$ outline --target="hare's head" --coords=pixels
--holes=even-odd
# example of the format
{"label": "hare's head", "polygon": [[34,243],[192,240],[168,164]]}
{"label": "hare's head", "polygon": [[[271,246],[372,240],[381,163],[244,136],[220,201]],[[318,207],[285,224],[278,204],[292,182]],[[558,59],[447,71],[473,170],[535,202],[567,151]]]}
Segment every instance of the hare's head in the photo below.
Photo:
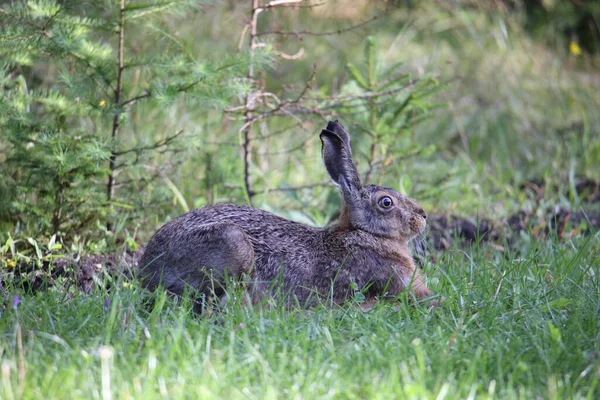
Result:
{"label": "hare's head", "polygon": [[336,121],[328,123],[327,127],[321,133],[323,161],[329,174],[336,185],[340,187],[343,197],[343,207],[340,219],[340,225],[368,232],[374,235],[407,241],[422,231],[426,225],[426,214],[420,206],[410,199],[390,188],[372,185],[362,187],[357,170],[352,159],[349,136],[341,124]]}

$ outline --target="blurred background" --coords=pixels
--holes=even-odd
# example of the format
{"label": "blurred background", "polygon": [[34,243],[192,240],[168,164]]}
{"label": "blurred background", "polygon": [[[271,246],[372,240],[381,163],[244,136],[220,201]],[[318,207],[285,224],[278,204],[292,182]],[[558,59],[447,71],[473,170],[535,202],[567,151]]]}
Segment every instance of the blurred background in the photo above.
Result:
{"label": "blurred background", "polygon": [[355,161],[366,182],[393,187],[416,200],[431,214],[502,220],[523,210],[596,207],[600,177],[600,3],[582,0],[413,1],[335,0],[288,2],[246,1],[126,2],[53,2],[3,3],[0,7],[2,75],[0,109],[0,227],[3,234],[61,238],[66,242],[88,243],[91,251],[100,251],[118,236],[132,242],[143,242],[164,222],[192,208],[223,202],[247,203],[308,224],[323,226],[336,214],[340,202],[321,162],[318,135],[329,119],[338,119],[351,133]]}

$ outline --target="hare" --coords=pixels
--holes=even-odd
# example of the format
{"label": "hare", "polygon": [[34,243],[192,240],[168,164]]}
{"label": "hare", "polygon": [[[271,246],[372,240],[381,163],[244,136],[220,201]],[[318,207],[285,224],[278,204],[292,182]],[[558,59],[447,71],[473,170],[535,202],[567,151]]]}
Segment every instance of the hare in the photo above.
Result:
{"label": "hare", "polygon": [[248,288],[251,300],[255,302],[267,295],[282,293],[304,305],[317,300],[324,300],[338,305],[350,299],[358,290],[362,290],[368,302],[378,297],[394,297],[408,287],[415,298],[422,299],[431,296],[408,250],[408,241],[426,227],[426,213],[415,202],[390,188],[372,185],[362,186],[351,153],[349,134],[337,120],[329,123],[320,135],[323,161],[332,181],[341,189],[342,205],[340,217],[334,224],[325,228],[315,228],[291,221],[261,210],[242,205],[223,204],[203,207],[179,216],[159,229],[150,240],[140,261],[142,284],[152,291],[160,285],[172,293],[182,294],[187,285],[205,295],[223,295],[226,280],[250,276]]}

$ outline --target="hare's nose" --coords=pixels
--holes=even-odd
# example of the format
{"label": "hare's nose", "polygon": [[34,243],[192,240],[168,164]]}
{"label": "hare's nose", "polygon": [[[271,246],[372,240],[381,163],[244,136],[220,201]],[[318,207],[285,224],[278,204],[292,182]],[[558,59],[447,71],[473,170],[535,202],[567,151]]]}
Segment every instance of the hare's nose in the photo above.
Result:
{"label": "hare's nose", "polygon": [[419,208],[415,211],[425,219],[427,218],[427,214],[425,212],[422,208]]}

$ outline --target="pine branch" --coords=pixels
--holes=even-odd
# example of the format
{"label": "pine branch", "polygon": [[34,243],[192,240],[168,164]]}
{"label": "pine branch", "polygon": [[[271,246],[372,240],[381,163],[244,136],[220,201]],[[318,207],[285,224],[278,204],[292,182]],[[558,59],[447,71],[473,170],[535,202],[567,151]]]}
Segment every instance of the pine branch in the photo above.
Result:
{"label": "pine branch", "polygon": [[156,150],[168,146],[172,142],[176,140],[185,130],[178,130],[175,134],[168,136],[164,139],[156,142],[150,145],[144,146],[135,147],[130,149],[116,152],[112,153],[118,157],[124,155],[132,153],[140,154],[146,151]]}
{"label": "pine branch", "polygon": [[[72,57],[78,62],[83,63],[86,67],[90,68],[94,73],[89,75],[94,82],[104,93],[107,97],[111,97],[106,87],[108,87],[112,90],[115,90],[111,87],[110,80],[104,74],[102,71],[95,66],[85,57],[70,49],[67,49],[56,41],[56,38],[48,30],[60,13],[61,10],[59,10],[49,18],[43,26],[39,26],[35,24],[28,18],[23,19],[25,24],[36,31],[51,42],[56,47],[67,52],[68,56]],[[97,76],[100,76],[104,82],[104,84],[98,80]]]}
{"label": "pine branch", "polygon": [[[123,107],[136,102],[143,99],[148,98],[152,96],[152,94],[149,90],[145,92],[140,94],[122,102],[121,105]],[[196,81],[176,89],[177,92],[183,93],[187,92],[202,82],[201,80],[196,80]]]}

